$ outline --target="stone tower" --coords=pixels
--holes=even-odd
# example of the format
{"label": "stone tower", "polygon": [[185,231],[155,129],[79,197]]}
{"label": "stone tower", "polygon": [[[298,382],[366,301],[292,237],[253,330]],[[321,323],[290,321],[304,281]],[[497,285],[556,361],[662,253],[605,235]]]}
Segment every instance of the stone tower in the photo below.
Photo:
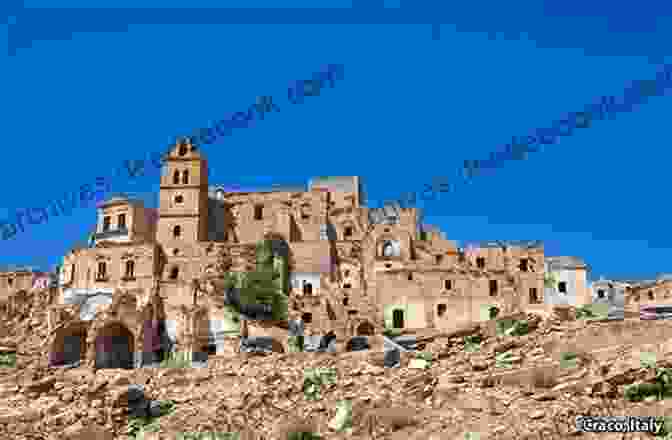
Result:
{"label": "stone tower", "polygon": [[200,241],[207,241],[208,197],[208,171],[207,162],[190,139],[179,141],[171,149],[164,158],[159,195],[159,217],[157,229],[157,240],[166,248],[178,248]]}

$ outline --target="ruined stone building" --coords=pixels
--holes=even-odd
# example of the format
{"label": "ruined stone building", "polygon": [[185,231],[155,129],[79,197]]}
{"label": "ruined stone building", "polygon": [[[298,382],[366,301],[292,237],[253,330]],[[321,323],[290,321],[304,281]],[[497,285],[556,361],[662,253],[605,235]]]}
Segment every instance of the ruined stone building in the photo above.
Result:
{"label": "ruined stone building", "polygon": [[262,240],[271,240],[288,261],[288,318],[303,320],[306,335],[320,335],[333,330],[340,344],[357,335],[381,334],[385,327],[401,329],[446,329],[487,318],[482,311],[489,305],[497,305],[503,310],[544,309],[544,251],[540,242],[482,243],[465,251],[442,235],[422,232],[416,209],[376,210],[363,206],[363,187],[358,177],[323,177],[312,179],[306,187],[233,188],[210,184],[206,157],[188,139],[171,147],[164,156],[157,210],[126,197],[114,197],[99,205],[96,231],[87,247],[74,248],[64,257],[59,275],[59,299],[49,312],[51,365],[83,361],[100,366],[130,367],[160,361],[167,350],[192,353],[236,354],[241,336],[267,335],[274,339],[275,351],[287,351],[287,322],[255,322],[236,316],[224,302],[226,295],[218,282],[225,272],[248,272],[255,268],[255,246]]}

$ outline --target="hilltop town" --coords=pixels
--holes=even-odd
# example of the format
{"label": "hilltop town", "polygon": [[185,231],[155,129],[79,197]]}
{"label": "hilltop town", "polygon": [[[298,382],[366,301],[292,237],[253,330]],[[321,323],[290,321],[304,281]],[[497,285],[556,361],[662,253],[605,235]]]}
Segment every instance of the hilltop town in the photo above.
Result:
{"label": "hilltop town", "polygon": [[[55,383],[63,383],[65,371],[88,371],[89,386],[125,386],[154,380],[156,393],[170,393],[156,384],[170,381],[149,378],[176,353],[185,355],[188,363],[232,375],[256,358],[257,379],[273,382],[286,374],[272,371],[275,363],[291,368],[324,363],[327,357],[301,358],[297,351],[333,353],[353,371],[364,368],[368,374],[407,381],[402,388],[435,408],[439,392],[439,374],[430,373],[433,365],[453,371],[442,379],[443,393],[456,393],[471,380],[476,384],[493,366],[487,358],[473,358],[462,350],[482,344],[482,353],[511,351],[517,369],[530,351],[544,358],[541,342],[570,346],[569,338],[549,338],[554,326],[572,337],[586,337],[573,351],[587,353],[584,367],[597,365],[592,351],[617,346],[610,334],[616,330],[642,345],[639,309],[641,305],[670,303],[672,278],[642,281],[608,280],[589,281],[590,266],[577,256],[545,256],[543,244],[537,241],[496,241],[461,247],[436,228],[418,223],[417,208],[375,209],[363,205],[363,187],[358,177],[314,177],[306,187],[234,188],[209,183],[208,163],[201,150],[187,139],[172,146],[164,156],[157,210],[129,197],[113,197],[98,206],[96,230],[86,246],[72,247],[54,274],[19,268],[0,272],[0,310],[4,323],[0,333],[0,345],[17,353],[23,372],[1,374],[9,397],[50,397]],[[495,328],[503,318],[525,323],[522,339],[511,342],[519,330],[502,333]],[[0,427],[16,438],[32,438],[15,431],[20,415],[0,420]],[[119,420],[110,412],[99,423],[118,432]],[[191,390],[215,376],[194,371]],[[432,355],[421,364],[414,353],[422,349]],[[666,326],[658,321],[650,327],[663,335]],[[523,376],[510,376],[509,384],[526,382]],[[576,321],[582,310],[594,320]],[[414,379],[404,376],[417,369],[424,371]],[[604,304],[602,315],[590,308]],[[589,336],[602,340],[593,348]],[[607,383],[592,378],[591,386]],[[401,405],[401,397],[388,397]],[[32,418],[21,428],[38,422]],[[301,339],[299,350],[292,343]],[[558,353],[555,347],[544,354]]]}

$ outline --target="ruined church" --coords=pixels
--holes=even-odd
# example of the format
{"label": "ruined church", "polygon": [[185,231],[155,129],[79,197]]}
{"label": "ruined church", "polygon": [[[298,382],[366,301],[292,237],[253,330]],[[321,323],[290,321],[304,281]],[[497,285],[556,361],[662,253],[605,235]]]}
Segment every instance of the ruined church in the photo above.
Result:
{"label": "ruined church", "polygon": [[[288,320],[301,320],[305,335],[335,334],[342,347],[354,336],[380,335],[384,330],[447,329],[488,318],[483,311],[494,304],[502,309],[544,309],[543,246],[538,243],[488,243],[462,250],[440,232],[419,224],[416,208],[370,209],[364,206],[363,184],[358,177],[317,177],[303,187],[240,188],[209,184],[207,159],[188,138],[171,146],[164,156],[157,209],[127,197],[114,197],[99,205],[96,230],[88,246],[73,248],[63,259],[58,276],[58,299],[48,312],[50,333],[48,357],[51,366],[82,362],[101,367],[130,368],[160,362],[168,351],[190,353],[194,359],[203,355],[237,355],[243,338],[261,336],[272,337],[274,351],[287,352]],[[287,265],[285,320],[274,320],[237,312],[227,305],[231,297],[220,281],[228,274],[253,272],[258,262],[258,243],[273,242],[273,258],[283,258]]]}

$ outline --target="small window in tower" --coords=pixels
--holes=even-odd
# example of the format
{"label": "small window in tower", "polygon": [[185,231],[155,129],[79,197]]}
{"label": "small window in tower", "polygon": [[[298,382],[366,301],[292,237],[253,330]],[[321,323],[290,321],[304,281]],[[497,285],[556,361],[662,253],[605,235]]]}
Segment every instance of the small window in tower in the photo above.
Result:
{"label": "small window in tower", "polygon": [[565,282],[559,282],[558,285],[558,289],[559,293],[567,294],[567,283]]}
{"label": "small window in tower", "polygon": [[254,208],[254,220],[262,220],[263,218],[263,205],[255,205]]}
{"label": "small window in tower", "polygon": [[653,291],[648,291],[648,297],[650,300],[654,300],[654,295]]}
{"label": "small window in tower", "polygon": [[485,268],[485,258],[483,257],[477,257],[476,262],[478,268],[483,269]]}
{"label": "small window in tower", "polygon": [[124,214],[119,214],[118,217],[118,229],[125,229],[126,227],[126,215]]}
{"label": "small window in tower", "polygon": [[175,225],[173,229],[173,237],[176,238],[180,237],[181,233],[181,228],[179,225]]}
{"label": "small window in tower", "polygon": [[489,286],[490,296],[496,296],[497,294],[497,280],[490,280],[489,282]]}
{"label": "small window in tower", "polygon": [[180,145],[178,152],[179,156],[184,156],[187,154],[188,150],[187,146],[185,145]]}
{"label": "small window in tower", "polygon": [[183,196],[181,195],[176,195],[174,199],[175,204],[182,204],[183,202]]}
{"label": "small window in tower", "polygon": [[178,267],[173,267],[171,270],[170,275],[170,279],[176,280],[177,279],[179,274],[179,270]]}
{"label": "small window in tower", "polygon": [[312,321],[312,314],[310,313],[303,313],[301,319],[305,324],[310,324]]}
{"label": "small window in tower", "polygon": [[110,230],[111,223],[111,219],[109,216],[105,216],[103,219],[103,232],[106,232]]}
{"label": "small window in tower", "polygon": [[346,297],[344,298],[343,298],[342,302],[343,306],[347,306],[349,301],[350,300]]}
{"label": "small window in tower", "polygon": [[13,280],[14,282],[13,278],[8,278],[8,285],[11,286],[13,285]]}
{"label": "small window in tower", "polygon": [[126,262],[125,273],[126,279],[130,279],[134,278],[134,261],[130,260]]}
{"label": "small window in tower", "polygon": [[188,170],[184,170],[182,174],[182,184],[188,184],[189,182],[189,174]]}
{"label": "small window in tower", "polygon": [[177,170],[175,170],[173,176],[173,184],[179,184],[180,182],[180,172]]}
{"label": "small window in tower", "polygon": [[442,263],[443,259],[443,255],[437,255],[436,254],[435,259],[437,265]]}
{"label": "small window in tower", "polygon": [[528,260],[525,258],[524,258],[520,260],[520,270],[523,272],[527,272],[528,270]]}
{"label": "small window in tower", "polygon": [[353,228],[349,226],[344,228],[344,237],[347,239],[352,237],[353,235]]}
{"label": "small window in tower", "polygon": [[303,288],[303,294],[306,295],[312,295],[312,284],[304,281]]}
{"label": "small window in tower", "polygon": [[452,280],[444,280],[444,289],[447,290],[452,290]]}
{"label": "small window in tower", "polygon": [[345,270],[344,272],[344,276],[347,277],[351,276],[350,275],[350,270]]}
{"label": "small window in tower", "polygon": [[413,280],[413,275],[412,273],[408,273],[408,280],[411,281]]}
{"label": "small window in tower", "polygon": [[438,304],[437,307],[437,313],[439,317],[440,317],[444,316],[447,309],[447,305],[445,304]]}

